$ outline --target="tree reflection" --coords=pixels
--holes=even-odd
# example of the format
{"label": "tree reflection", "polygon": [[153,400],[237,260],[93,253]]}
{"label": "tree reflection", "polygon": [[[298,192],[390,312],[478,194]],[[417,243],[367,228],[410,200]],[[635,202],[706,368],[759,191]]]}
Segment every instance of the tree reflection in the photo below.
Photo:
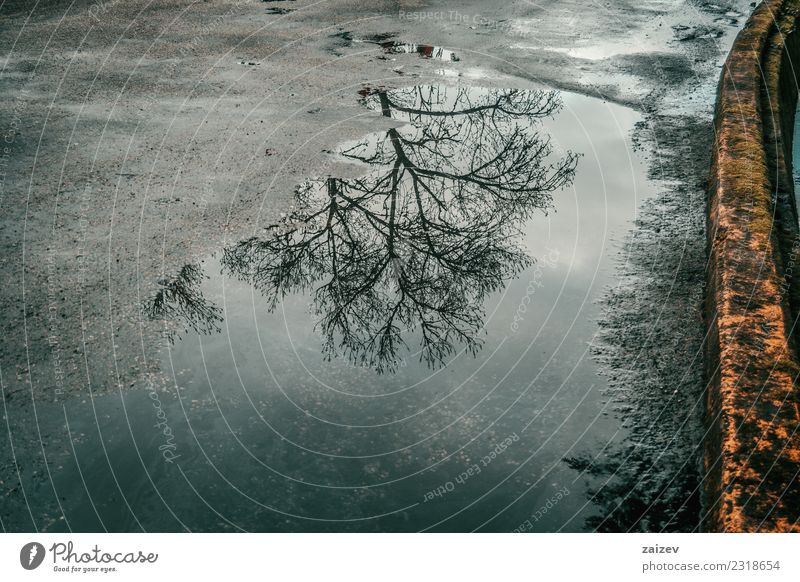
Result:
{"label": "tree reflection", "polygon": [[[221,330],[219,324],[223,320],[220,308],[210,301],[206,299],[200,288],[202,280],[206,278],[201,267],[196,264],[188,264],[183,266],[176,275],[159,281],[159,289],[144,305],[144,312],[152,319],[180,320],[184,323],[186,332],[190,328],[199,333],[209,333]],[[174,332],[169,332],[169,339],[174,341]]]}
{"label": "tree reflection", "polygon": [[244,240],[223,251],[223,269],[255,286],[266,297],[270,311],[290,293],[310,292],[326,358],[343,355],[356,365],[371,367],[380,372],[395,369],[410,334],[419,338],[420,358],[432,367],[440,364],[460,346],[474,354],[480,347],[484,299],[532,262],[517,242],[520,228],[536,209],[546,211],[552,204],[552,193],[572,182],[578,157],[570,151],[555,157],[549,136],[541,131],[541,119],[555,114],[562,106],[557,92],[419,86],[397,90],[362,91],[365,106],[407,124],[361,141],[341,151],[344,158],[370,165],[370,173],[358,179],[330,178],[305,182],[297,191],[294,210],[262,236]]}
{"label": "tree reflection", "polygon": [[[601,510],[601,514],[589,516],[584,523],[594,531],[607,533],[628,532],[687,532],[696,529],[700,498],[700,483],[696,469],[697,455],[675,447],[673,438],[658,441],[657,435],[647,435],[643,430],[634,430],[626,443],[612,447],[600,458],[593,459],[588,455],[565,458],[566,464],[587,477],[587,498]],[[633,409],[627,413],[628,418],[640,416],[640,411]]]}

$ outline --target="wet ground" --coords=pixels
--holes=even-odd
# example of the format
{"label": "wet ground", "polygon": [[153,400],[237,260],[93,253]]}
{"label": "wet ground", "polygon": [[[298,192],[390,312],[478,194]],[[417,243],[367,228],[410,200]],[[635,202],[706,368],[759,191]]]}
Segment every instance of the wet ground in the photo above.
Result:
{"label": "wet ground", "polygon": [[[699,304],[703,263],[703,197],[714,86],[725,48],[749,9],[746,4],[617,3],[612,7],[581,3],[414,6],[379,5],[367,13],[348,1],[323,4],[233,2],[197,7],[164,1],[144,8],[117,3],[51,3],[26,24],[22,8],[4,4],[13,24],[1,30],[6,53],[2,120],[9,149],[3,157],[3,318],[2,384],[7,437],[2,443],[4,529],[215,530],[690,530],[695,527],[702,332]],[[545,93],[564,107],[535,115]]]}

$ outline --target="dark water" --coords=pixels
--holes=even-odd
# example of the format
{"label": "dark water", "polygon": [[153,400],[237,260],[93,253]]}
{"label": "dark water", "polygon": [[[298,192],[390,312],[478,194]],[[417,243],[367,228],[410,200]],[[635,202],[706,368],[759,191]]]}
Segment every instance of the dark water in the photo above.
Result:
{"label": "dark water", "polygon": [[795,114],[795,123],[793,139],[793,151],[792,155],[793,169],[793,173],[795,188],[796,202],[797,200],[797,195],[800,190],[800,127],[798,127],[798,114],[800,114],[800,107]]}
{"label": "dark water", "polygon": [[638,116],[627,109],[584,96],[551,92],[423,86],[389,92],[362,91],[365,108],[406,124],[342,146],[338,153],[363,168],[362,179],[319,176],[300,185],[294,205],[278,224],[262,223],[249,239],[232,242],[209,258],[165,277],[146,311],[167,321],[174,343],[165,340],[161,367],[173,380],[167,391],[138,390],[57,404],[37,404],[38,426],[52,464],[46,469],[22,468],[30,485],[25,492],[38,528],[87,530],[472,531],[581,531],[601,509],[587,499],[586,474],[568,467],[566,456],[600,457],[628,434],[603,397],[605,383],[589,353],[600,312],[595,302],[614,280],[615,255],[641,201],[654,191],[628,138]]}

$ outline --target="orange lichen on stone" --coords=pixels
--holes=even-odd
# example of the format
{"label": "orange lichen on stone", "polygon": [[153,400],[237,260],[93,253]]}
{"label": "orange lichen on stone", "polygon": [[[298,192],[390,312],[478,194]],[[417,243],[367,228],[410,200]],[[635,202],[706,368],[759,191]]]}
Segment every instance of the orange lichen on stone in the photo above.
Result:
{"label": "orange lichen on stone", "polygon": [[800,276],[792,276],[800,238],[791,172],[791,143],[797,99],[797,84],[791,62],[800,63],[800,47],[794,33],[800,0],[766,0],[759,5],[735,41],[720,80],[715,121],[715,143],[709,187],[708,222],[709,261],[706,294],[706,315],[709,331],[706,348],[708,437],[705,452],[706,477],[703,527],[709,531],[800,531],[800,420],[796,382],[800,372],[795,325],[800,307]]}

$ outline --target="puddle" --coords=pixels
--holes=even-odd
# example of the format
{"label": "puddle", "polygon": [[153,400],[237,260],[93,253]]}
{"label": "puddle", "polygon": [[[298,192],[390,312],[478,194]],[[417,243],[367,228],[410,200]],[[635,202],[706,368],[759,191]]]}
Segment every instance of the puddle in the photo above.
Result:
{"label": "puddle", "polygon": [[[546,51],[558,53],[574,58],[597,61],[619,56],[626,56],[651,52],[663,51],[673,39],[674,34],[672,29],[664,24],[652,30],[644,30],[638,29],[628,32],[624,36],[610,35],[606,38],[569,38],[566,46],[561,47],[549,43],[545,46],[541,44],[528,42],[519,42],[514,44],[510,47],[518,52],[539,51]],[[512,29],[516,38],[522,37],[531,40],[535,39],[536,24],[529,19],[517,19],[512,24]]]}
{"label": "puddle", "polygon": [[[724,33],[720,28],[713,26],[709,26],[703,25],[690,27],[681,25],[673,27],[676,39],[681,42],[699,40],[713,40],[722,37]],[[724,23],[732,27],[738,22],[734,21],[727,21]],[[714,21],[720,23],[719,18]]]}
{"label": "puddle", "polygon": [[793,179],[795,186],[795,201],[800,209],[800,107],[797,108],[795,119],[795,123],[793,139],[792,166]]}
{"label": "puddle", "polygon": [[535,42],[536,37],[537,23],[536,19],[520,18],[511,22],[512,37],[528,39],[510,46],[514,51],[525,52],[535,51],[560,53],[573,58],[592,61],[599,61],[616,57],[656,54],[668,52],[673,43],[716,40],[725,35],[721,26],[729,27],[738,25],[741,15],[735,12],[723,13],[713,19],[714,25],[703,25],[691,26],[665,18],[659,17],[657,26],[645,28],[636,28],[623,34],[611,34],[605,38],[587,37],[569,38],[564,47],[551,42],[546,44]]}
{"label": "puddle", "polygon": [[161,368],[175,375],[175,386],[165,393],[143,390],[37,407],[40,423],[57,443],[71,443],[61,454],[50,450],[54,486],[73,530],[114,530],[445,531],[582,531],[597,509],[586,502],[586,475],[567,466],[564,457],[596,455],[627,434],[602,395],[605,384],[588,352],[601,315],[595,302],[614,279],[614,255],[643,198],[653,194],[645,163],[635,155],[628,138],[639,114],[580,94],[462,87],[420,86],[388,91],[365,90],[360,97],[372,112],[403,124],[339,147],[338,155],[364,169],[359,179],[322,176],[304,181],[280,224],[261,224],[251,238],[232,242],[213,256],[160,280],[149,313],[182,321],[165,347]]}
{"label": "puddle", "polygon": [[422,57],[447,61],[458,61],[460,60],[456,53],[443,47],[423,44],[415,44],[395,42],[385,42],[380,44],[384,51],[389,54],[418,54]]}
{"label": "puddle", "polygon": [[358,38],[349,30],[331,35],[343,46],[351,46],[364,43],[379,45],[385,54],[417,54],[423,58],[441,60],[451,62],[456,62],[461,60],[455,52],[440,46],[421,44],[406,43],[395,40],[396,33],[377,33]]}

